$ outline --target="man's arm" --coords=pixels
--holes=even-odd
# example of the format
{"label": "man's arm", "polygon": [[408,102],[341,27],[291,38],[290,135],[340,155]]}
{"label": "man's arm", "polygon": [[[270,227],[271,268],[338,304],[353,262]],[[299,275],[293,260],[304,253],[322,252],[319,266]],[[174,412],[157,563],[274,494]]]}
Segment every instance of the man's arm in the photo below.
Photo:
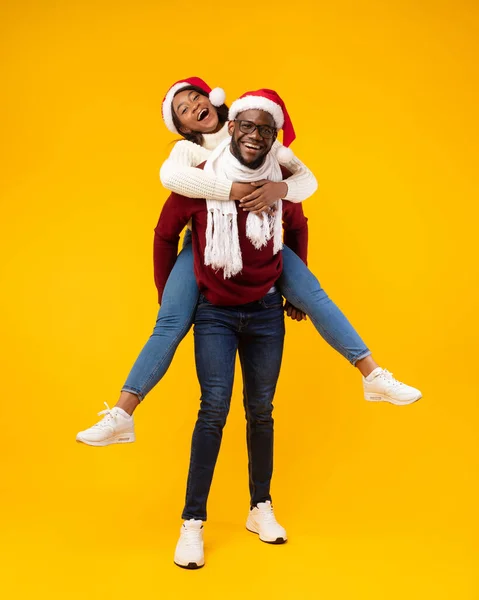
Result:
{"label": "man's arm", "polygon": [[307,219],[304,214],[301,204],[295,204],[288,202],[283,202],[283,217],[284,239],[284,243],[300,257],[303,262],[307,265],[308,242],[308,230]]}
{"label": "man's arm", "polygon": [[177,257],[179,237],[181,232],[189,221],[195,210],[196,202],[190,200],[186,201],[184,197],[172,192],[164,205],[157,225],[155,229],[154,244],[154,274],[155,282],[158,292],[158,298],[159,304],[161,304],[164,288],[170,273],[175,263]]}
{"label": "man's arm", "polygon": [[[293,204],[289,202],[284,202],[283,208],[284,243],[300,257],[306,265],[307,263],[308,239],[308,230],[307,219],[303,212],[301,204]],[[290,302],[286,301],[284,307],[287,316],[295,320],[299,321],[307,319],[306,314],[292,305]]]}

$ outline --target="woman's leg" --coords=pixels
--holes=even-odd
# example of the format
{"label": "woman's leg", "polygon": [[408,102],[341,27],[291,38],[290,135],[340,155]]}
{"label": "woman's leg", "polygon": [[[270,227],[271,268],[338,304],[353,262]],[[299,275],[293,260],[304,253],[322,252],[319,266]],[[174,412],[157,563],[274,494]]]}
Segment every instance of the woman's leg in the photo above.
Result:
{"label": "woman's leg", "polygon": [[[186,229],[182,249],[171,272],[164,290],[162,307],[159,312],[153,334],[136,361],[121,392],[120,397],[115,406],[121,408],[130,415],[132,414],[147,392],[159,382],[168,369],[176,349],[191,325],[198,298],[198,291],[193,270],[193,259],[191,229]],[[153,354],[158,352],[160,363],[165,366],[157,372],[158,377],[148,389],[142,392],[141,387],[145,374],[148,378],[148,365],[156,367],[152,362]],[[170,349],[165,356],[162,352],[162,345]],[[175,336],[179,338],[175,346],[174,340]],[[179,298],[183,299],[181,304]]]}
{"label": "woman's leg", "polygon": [[163,293],[162,304],[153,333],[138,357],[124,385],[119,399],[114,408],[101,412],[106,415],[100,422],[77,435],[77,441],[96,446],[103,446],[115,443],[131,442],[135,440],[133,420],[131,416],[136,407],[151,389],[159,382],[166,372],[179,344],[191,326],[196,309],[199,295],[193,269],[193,257],[191,244],[187,244],[179,255],[173,268]]}
{"label": "woman's leg", "polygon": [[[344,315],[329,297],[321,286],[318,280],[298,256],[285,245],[283,251],[283,272],[277,284],[284,297],[292,304],[308,315],[321,336],[337,351],[341,354],[353,365],[372,354]],[[374,365],[369,372],[373,371]]]}
{"label": "woman's leg", "polygon": [[[162,378],[168,369],[179,344],[190,328],[195,314],[199,293],[193,270],[193,253],[191,244],[187,244],[180,253],[168,279],[163,295],[162,301],[155,327],[151,336],[141,352],[132,368],[122,389],[122,395],[127,393],[126,400],[131,395],[135,396],[140,403],[146,395]],[[116,405],[126,410],[122,404],[122,397]]]}
{"label": "woman's leg", "polygon": [[375,401],[385,401],[398,405],[407,405],[421,398],[421,392],[417,389],[407,385],[395,379],[392,374],[378,366],[372,357],[371,353],[355,330],[340,310],[329,298],[317,279],[298,256],[285,245],[283,251],[283,272],[277,283],[281,292],[290,303],[308,315],[321,336],[336,350],[357,367],[363,376],[364,396],[366,400]]}

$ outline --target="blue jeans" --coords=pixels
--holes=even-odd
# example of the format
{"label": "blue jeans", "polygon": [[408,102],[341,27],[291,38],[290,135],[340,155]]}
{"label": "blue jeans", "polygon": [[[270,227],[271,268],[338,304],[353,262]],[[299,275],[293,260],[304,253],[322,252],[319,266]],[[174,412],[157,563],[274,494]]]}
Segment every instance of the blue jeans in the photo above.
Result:
{"label": "blue jeans", "polygon": [[171,272],[163,293],[162,303],[153,332],[134,364],[122,389],[136,395],[141,401],[152,388],[162,379],[169,367],[178,346],[191,327],[198,302],[199,292],[193,270],[193,251],[190,237],[180,253]]}
{"label": "blue jeans", "polygon": [[319,333],[326,341],[331,346],[349,361],[353,365],[359,360],[371,354],[371,353],[355,330],[341,311],[328,296],[313,273],[309,270],[298,256],[286,246],[283,246],[283,271],[276,285],[288,301],[308,315]]}
{"label": "blue jeans", "polygon": [[235,359],[238,351],[242,369],[244,389],[243,399],[247,424],[247,441],[251,506],[271,499],[270,486],[273,469],[273,398],[280,370],[284,337],[284,322],[282,296],[279,292],[272,292],[257,302],[231,307],[213,306],[201,295],[195,318],[195,353],[197,373],[201,388],[201,404],[193,435],[185,505],[182,515],[183,519],[200,519],[204,521],[207,517],[206,504],[220,447],[223,429],[229,412],[235,369]]}
{"label": "blue jeans", "polygon": [[[163,295],[163,302],[159,312],[153,333],[137,359],[122,389],[137,395],[140,401],[162,379],[168,368],[179,344],[190,328],[194,317],[199,295],[193,269],[193,256],[190,233],[185,235],[185,242],[167,282]],[[329,298],[317,279],[293,251],[284,245],[283,252],[283,272],[276,285],[285,298],[308,315],[321,336],[337,351],[353,364],[370,354],[369,350],[341,311]]]}

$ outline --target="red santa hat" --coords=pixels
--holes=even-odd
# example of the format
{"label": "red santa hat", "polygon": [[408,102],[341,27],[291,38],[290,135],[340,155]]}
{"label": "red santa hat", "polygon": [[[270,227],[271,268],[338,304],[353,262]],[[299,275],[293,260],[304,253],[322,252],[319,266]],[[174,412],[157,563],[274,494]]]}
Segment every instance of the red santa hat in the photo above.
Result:
{"label": "red santa hat", "polygon": [[296,136],[293,126],[284,102],[281,98],[275,91],[267,89],[260,89],[260,90],[248,92],[244,94],[238,99],[233,102],[229,111],[229,119],[234,120],[238,114],[246,110],[257,109],[267,112],[273,116],[276,128],[283,130],[283,146],[286,148],[280,148],[276,155],[279,160],[285,162],[292,159],[294,154],[288,147],[294,140]]}
{"label": "red santa hat", "polygon": [[191,77],[186,79],[180,80],[171,86],[166,94],[162,104],[162,114],[166,127],[173,133],[179,133],[174,124],[172,113],[172,102],[174,97],[180,90],[189,86],[195,86],[200,88],[207,94],[212,105],[216,107],[219,107],[223,105],[225,101],[225,93],[223,89],[219,87],[212,89],[201,79],[197,77]]}

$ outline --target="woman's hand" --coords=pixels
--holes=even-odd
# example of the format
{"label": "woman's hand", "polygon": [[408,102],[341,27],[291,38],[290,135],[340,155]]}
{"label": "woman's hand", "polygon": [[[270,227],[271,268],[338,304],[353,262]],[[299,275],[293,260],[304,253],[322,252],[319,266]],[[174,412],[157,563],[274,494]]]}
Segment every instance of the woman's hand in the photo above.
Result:
{"label": "woman's hand", "polygon": [[284,182],[272,182],[268,180],[261,180],[250,184],[256,188],[252,193],[251,193],[242,198],[240,202],[240,206],[243,210],[257,214],[269,209],[273,204],[287,195],[288,191],[288,185]]}
{"label": "woman's hand", "polygon": [[284,311],[286,312],[287,316],[297,321],[307,320],[307,315],[303,312],[295,307],[288,301],[286,299],[284,306]]}

